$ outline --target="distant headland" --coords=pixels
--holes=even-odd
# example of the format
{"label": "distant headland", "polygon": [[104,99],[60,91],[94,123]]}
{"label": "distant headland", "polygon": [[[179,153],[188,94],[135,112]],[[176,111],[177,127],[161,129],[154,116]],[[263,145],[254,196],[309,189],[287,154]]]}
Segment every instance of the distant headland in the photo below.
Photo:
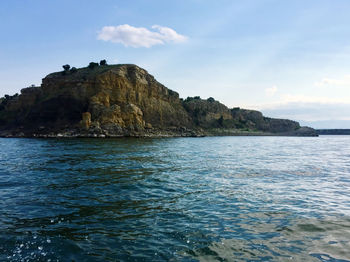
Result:
{"label": "distant headland", "polygon": [[318,129],[316,130],[317,134],[322,135],[350,135],[350,129]]}
{"label": "distant headland", "polygon": [[178,93],[169,89],[157,81],[145,70],[135,65],[129,64],[108,65],[104,59],[98,63],[90,63],[88,67],[78,68],[63,65],[63,71],[49,74],[42,81],[41,86],[32,86],[21,90],[21,94],[7,95],[0,99],[0,137],[156,137],[191,136],[226,135],[274,135],[297,136],[317,136],[316,130],[308,127],[301,127],[298,122],[284,119],[276,119],[263,116],[261,112],[238,108],[229,108],[212,98],[202,99],[198,96],[181,99]]}

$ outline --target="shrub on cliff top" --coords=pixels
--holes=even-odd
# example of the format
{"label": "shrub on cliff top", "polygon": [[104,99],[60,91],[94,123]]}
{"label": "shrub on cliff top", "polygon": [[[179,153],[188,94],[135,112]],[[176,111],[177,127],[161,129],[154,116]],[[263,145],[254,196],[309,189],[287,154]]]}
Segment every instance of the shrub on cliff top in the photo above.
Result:
{"label": "shrub on cliff top", "polygon": [[207,101],[213,103],[211,102],[215,102],[215,99],[213,97],[209,97],[207,100]]}
{"label": "shrub on cliff top", "polygon": [[70,67],[70,66],[71,65],[67,64],[62,66],[64,70],[65,71],[69,71]]}
{"label": "shrub on cliff top", "polygon": [[72,67],[70,70],[71,73],[73,73],[77,72],[77,68],[76,67]]}
{"label": "shrub on cliff top", "polygon": [[99,64],[95,62],[90,62],[88,68],[93,69],[94,69],[94,68],[99,66]]}
{"label": "shrub on cliff top", "polygon": [[101,66],[107,65],[107,63],[105,59],[103,60],[101,60],[100,63]]}

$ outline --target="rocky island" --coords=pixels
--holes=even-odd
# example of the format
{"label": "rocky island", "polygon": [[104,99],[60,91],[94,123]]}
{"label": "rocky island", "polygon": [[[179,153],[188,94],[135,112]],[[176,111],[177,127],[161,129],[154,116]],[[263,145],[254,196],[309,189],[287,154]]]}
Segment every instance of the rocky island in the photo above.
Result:
{"label": "rocky island", "polygon": [[196,97],[180,98],[178,93],[169,89],[160,83],[145,70],[135,65],[129,64],[109,65],[103,60],[99,63],[92,63],[87,67],[77,69],[68,65],[63,66],[64,71],[49,74],[42,81],[41,86],[32,86],[21,90],[21,94],[7,95],[0,99],[0,137],[127,137],[197,136],[218,135],[277,135],[300,136],[318,136],[314,129],[307,127],[301,127],[298,122],[282,119],[276,119],[265,117],[258,111],[235,108],[230,109],[213,98],[203,99]]}

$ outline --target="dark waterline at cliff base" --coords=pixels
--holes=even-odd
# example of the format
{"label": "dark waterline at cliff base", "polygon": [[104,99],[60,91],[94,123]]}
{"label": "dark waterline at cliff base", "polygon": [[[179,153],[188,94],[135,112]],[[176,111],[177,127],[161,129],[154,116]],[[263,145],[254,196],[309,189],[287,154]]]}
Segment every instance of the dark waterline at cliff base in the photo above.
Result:
{"label": "dark waterline at cliff base", "polygon": [[193,138],[136,139],[0,139],[0,261],[216,261],[350,261],[350,136],[322,136],[318,138],[272,137],[215,137]]}

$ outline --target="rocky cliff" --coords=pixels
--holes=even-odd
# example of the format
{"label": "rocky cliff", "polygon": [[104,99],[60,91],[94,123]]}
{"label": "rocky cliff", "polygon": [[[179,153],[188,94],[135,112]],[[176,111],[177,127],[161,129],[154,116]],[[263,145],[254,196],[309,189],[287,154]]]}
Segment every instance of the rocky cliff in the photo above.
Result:
{"label": "rocky cliff", "polygon": [[195,97],[184,100],[180,99],[178,94],[156,81],[154,77],[145,70],[135,65],[97,65],[84,68],[68,70],[50,74],[44,78],[40,87],[33,86],[21,90],[21,95],[7,96],[0,99],[0,136],[38,136],[42,137],[53,136],[91,136],[95,137],[132,136],[187,136],[231,134],[246,134],[277,135],[315,135],[314,130],[309,128],[301,128],[297,122],[264,117],[260,112],[236,108],[230,109],[212,98],[205,100]]}

